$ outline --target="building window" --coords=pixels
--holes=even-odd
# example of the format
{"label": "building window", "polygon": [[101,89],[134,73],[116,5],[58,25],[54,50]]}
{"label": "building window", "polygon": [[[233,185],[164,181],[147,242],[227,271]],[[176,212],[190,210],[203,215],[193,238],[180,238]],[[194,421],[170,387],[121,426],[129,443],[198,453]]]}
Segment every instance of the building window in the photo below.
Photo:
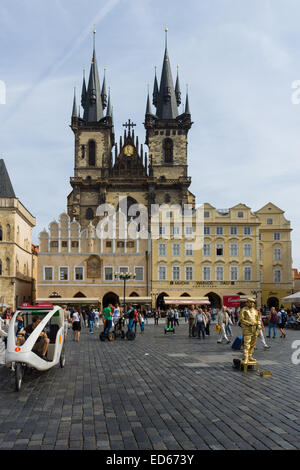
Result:
{"label": "building window", "polygon": [[281,260],[281,248],[274,248],[274,260],[276,261]]}
{"label": "building window", "polygon": [[112,246],[112,242],[110,241],[106,241],[106,248],[111,248]]}
{"label": "building window", "polygon": [[66,241],[62,241],[61,244],[63,248],[67,248],[68,246],[68,242]]}
{"label": "building window", "polygon": [[91,140],[88,144],[88,151],[89,155],[88,158],[89,166],[95,166],[96,164],[96,145],[95,141]]}
{"label": "building window", "polygon": [[86,211],[86,219],[88,220],[92,220],[94,217],[94,213],[92,208],[88,208]]}
{"label": "building window", "polygon": [[172,246],[172,255],[175,256],[180,256],[180,244],[178,243],[173,243]]}
{"label": "building window", "polygon": [[186,243],[185,246],[185,256],[193,256],[193,244],[191,243]]}
{"label": "building window", "polygon": [[165,139],[163,144],[164,154],[164,162],[169,164],[173,163],[173,143],[172,139]]}
{"label": "building window", "polygon": [[134,248],[135,246],[135,245],[134,241],[128,241],[127,243],[127,247],[130,248]]}
{"label": "building window", "polygon": [[53,267],[44,267],[44,280],[47,281],[53,281]]}
{"label": "building window", "polygon": [[244,212],[242,211],[238,211],[237,216],[239,218],[243,218],[244,216]]}
{"label": "building window", "polygon": [[217,244],[216,247],[216,256],[224,256],[224,245],[222,244]]}
{"label": "building window", "polygon": [[192,281],[193,279],[193,267],[191,266],[186,266],[185,269],[185,280],[188,281]]}
{"label": "building window", "polygon": [[216,235],[224,235],[224,227],[222,226],[216,226]]}
{"label": "building window", "polygon": [[1,225],[0,228],[0,241],[3,241],[3,231]]}
{"label": "building window", "polygon": [[268,218],[267,221],[267,225],[273,225],[273,219],[272,218]]}
{"label": "building window", "polygon": [[138,281],[144,281],[144,267],[135,267],[135,273],[136,277],[135,280]]}
{"label": "building window", "polygon": [[162,281],[166,280],[166,267],[164,266],[159,266],[158,271],[158,279]]}
{"label": "building window", "polygon": [[252,227],[250,226],[244,226],[243,229],[243,234],[246,235],[251,235],[252,233]]}
{"label": "building window", "polygon": [[274,282],[276,283],[280,283],[281,281],[281,270],[274,270]]}
{"label": "building window", "polygon": [[252,255],[252,245],[247,243],[243,245],[243,253],[244,257],[251,257]]}
{"label": "building window", "polygon": [[210,257],[211,255],[211,244],[209,243],[204,243],[203,248],[203,256],[205,256]]}
{"label": "building window", "polygon": [[129,273],[129,267],[127,266],[123,266],[119,267],[119,273],[120,273],[124,274]]}
{"label": "building window", "polygon": [[237,257],[238,255],[238,244],[236,243],[231,243],[230,246],[230,257]]}
{"label": "building window", "polygon": [[262,241],[262,233],[259,233],[259,241]]}
{"label": "building window", "polygon": [[62,281],[68,281],[69,277],[69,268],[67,267],[60,267],[59,270],[59,280]]}
{"label": "building window", "polygon": [[263,282],[263,271],[261,270],[259,270],[259,282]]}
{"label": "building window", "polygon": [[204,226],[204,235],[211,235],[211,227],[209,226]]}
{"label": "building window", "polygon": [[230,269],[230,280],[233,281],[237,281],[238,279],[238,267],[236,266],[231,266]]}
{"label": "building window", "polygon": [[75,267],[75,280],[83,280],[83,267]]}
{"label": "building window", "polygon": [[172,234],[173,236],[177,235],[181,235],[181,227],[179,226],[174,225],[173,227],[172,225]]}
{"label": "building window", "polygon": [[261,262],[263,255],[263,249],[261,248],[259,248],[259,259]]}
{"label": "building window", "polygon": [[274,232],[273,236],[273,240],[276,241],[282,240],[281,239],[281,233],[279,232]]}
{"label": "building window", "polygon": [[166,244],[164,243],[159,243],[158,248],[158,256],[162,257],[166,256]]}
{"label": "building window", "polygon": [[211,281],[211,267],[207,266],[204,266],[203,269],[203,280],[206,281]]}
{"label": "building window", "polygon": [[8,223],[6,228],[7,236],[7,241],[10,241],[11,239],[11,228],[9,224]]}
{"label": "building window", "polygon": [[230,229],[230,235],[238,235],[238,227],[236,226],[231,226]]}
{"label": "building window", "polygon": [[252,279],[252,268],[248,266],[246,267],[244,267],[244,281],[251,281]]}
{"label": "building window", "polygon": [[53,248],[57,248],[58,246],[58,241],[51,241],[50,243],[50,247]]}
{"label": "building window", "polygon": [[79,246],[79,242],[77,241],[72,241],[71,243],[71,247],[74,248],[78,248]]}
{"label": "building window", "polygon": [[185,234],[186,236],[190,236],[193,235],[193,227],[189,225],[187,226],[185,226]]}
{"label": "building window", "polygon": [[117,247],[120,248],[124,248],[125,244],[124,241],[118,241],[117,243]]}
{"label": "building window", "polygon": [[210,216],[210,212],[208,211],[204,211],[204,218],[209,218]]}
{"label": "building window", "polygon": [[113,281],[113,267],[104,267],[104,280],[107,281]]}
{"label": "building window", "polygon": [[219,281],[224,281],[224,267],[222,266],[217,266],[216,269],[216,280]]}
{"label": "building window", "polygon": [[173,266],[172,269],[172,279],[175,281],[180,280],[180,267],[178,266]]}

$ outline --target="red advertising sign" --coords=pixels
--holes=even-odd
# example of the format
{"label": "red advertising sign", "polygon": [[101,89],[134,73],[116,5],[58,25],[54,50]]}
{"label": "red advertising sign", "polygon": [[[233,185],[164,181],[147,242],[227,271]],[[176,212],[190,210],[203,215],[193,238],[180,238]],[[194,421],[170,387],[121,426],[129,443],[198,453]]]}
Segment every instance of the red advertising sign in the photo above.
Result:
{"label": "red advertising sign", "polygon": [[239,307],[240,307],[240,296],[238,295],[232,294],[234,295],[224,295],[223,298],[223,305],[230,308]]}

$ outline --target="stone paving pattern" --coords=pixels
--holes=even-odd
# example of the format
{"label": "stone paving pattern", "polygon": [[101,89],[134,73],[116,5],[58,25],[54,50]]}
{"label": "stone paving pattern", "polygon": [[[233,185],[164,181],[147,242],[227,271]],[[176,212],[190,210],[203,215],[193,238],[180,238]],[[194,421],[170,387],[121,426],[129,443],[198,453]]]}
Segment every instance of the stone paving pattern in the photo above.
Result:
{"label": "stone paving pattern", "polygon": [[[188,326],[182,321],[175,334],[164,335],[162,319],[159,325],[145,325],[145,335],[138,333],[135,341],[119,340],[112,343],[99,341],[99,329],[92,335],[84,328],[79,344],[72,342],[72,335],[70,331],[66,344],[67,359],[65,368],[56,367],[47,372],[27,371],[19,394],[14,388],[14,374],[7,368],[0,365],[0,449],[36,449],[163,450],[202,450],[300,449],[300,405],[299,401],[300,365],[292,365],[292,341],[300,338],[300,331],[287,331],[287,339],[269,339],[271,350],[264,351],[259,339],[255,355],[263,369],[272,371],[273,377],[262,378],[254,371],[243,373],[232,368],[232,358],[242,356],[239,352],[233,352],[230,345],[216,343],[217,335],[213,328],[210,336],[203,341],[196,338],[188,338]],[[240,334],[240,328],[234,327],[234,337]]]}

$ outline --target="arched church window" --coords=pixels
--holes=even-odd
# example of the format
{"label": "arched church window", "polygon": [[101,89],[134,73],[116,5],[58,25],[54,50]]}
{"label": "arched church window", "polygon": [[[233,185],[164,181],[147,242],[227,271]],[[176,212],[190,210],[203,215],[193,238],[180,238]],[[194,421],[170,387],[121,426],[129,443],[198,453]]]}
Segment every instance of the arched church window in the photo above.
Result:
{"label": "arched church window", "polygon": [[2,262],[0,259],[0,275],[2,275]]}
{"label": "arched church window", "polygon": [[6,228],[7,236],[7,241],[10,241],[11,237],[11,228],[9,224],[8,223]]}
{"label": "arched church window", "polygon": [[4,240],[3,239],[3,233],[1,225],[0,227],[0,241]]}
{"label": "arched church window", "polygon": [[92,208],[88,208],[86,211],[86,219],[88,220],[92,220],[94,217],[94,213]]}
{"label": "arched church window", "polygon": [[164,142],[164,159],[165,163],[173,163],[173,143],[172,139],[165,139]]}
{"label": "arched church window", "polygon": [[10,276],[10,259],[8,258],[6,258],[6,271],[8,276]]}
{"label": "arched church window", "polygon": [[96,164],[96,145],[95,141],[91,140],[88,145],[89,162],[89,166],[95,166]]}

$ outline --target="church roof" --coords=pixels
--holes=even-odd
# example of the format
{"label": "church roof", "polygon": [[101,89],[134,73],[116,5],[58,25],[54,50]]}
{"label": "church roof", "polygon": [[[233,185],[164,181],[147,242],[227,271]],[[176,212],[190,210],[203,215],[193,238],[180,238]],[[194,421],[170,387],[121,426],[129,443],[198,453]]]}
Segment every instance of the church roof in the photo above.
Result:
{"label": "church roof", "polygon": [[14,191],[11,181],[9,176],[3,159],[0,159],[0,197],[5,198],[14,198],[16,197]]}

